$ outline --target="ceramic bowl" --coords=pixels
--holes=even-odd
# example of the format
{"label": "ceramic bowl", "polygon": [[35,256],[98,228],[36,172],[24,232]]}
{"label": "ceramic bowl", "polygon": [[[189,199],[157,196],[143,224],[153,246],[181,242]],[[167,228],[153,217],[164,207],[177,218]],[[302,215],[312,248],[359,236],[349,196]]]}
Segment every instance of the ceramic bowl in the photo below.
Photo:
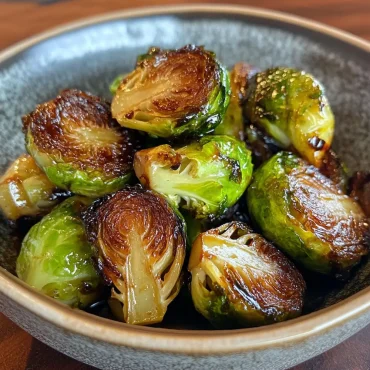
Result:
{"label": "ceramic bowl", "polygon": [[[370,43],[335,29],[296,17],[268,11],[242,7],[222,6],[184,6],[177,7],[135,10],[105,15],[74,23],[45,33],[15,45],[0,54],[0,168],[2,172],[8,163],[25,150],[20,117],[34,108],[36,104],[52,98],[63,88],[75,87],[109,98],[109,84],[117,74],[131,70],[135,57],[153,45],[168,48],[178,47],[192,42],[215,51],[221,61],[228,66],[242,59],[262,68],[280,65],[296,67],[312,73],[324,84],[337,120],[335,147],[351,170],[370,169]],[[290,321],[259,328],[228,331],[211,330],[189,307],[174,303],[164,328],[154,327],[135,327],[69,308],[32,290],[14,276],[14,266],[21,236],[2,219],[0,225],[0,308],[3,313],[34,336],[54,348],[81,361],[103,369],[247,369],[281,369],[295,365],[334,346],[370,323],[370,262],[364,261],[347,283],[327,282],[323,279],[310,282],[305,315]]]}

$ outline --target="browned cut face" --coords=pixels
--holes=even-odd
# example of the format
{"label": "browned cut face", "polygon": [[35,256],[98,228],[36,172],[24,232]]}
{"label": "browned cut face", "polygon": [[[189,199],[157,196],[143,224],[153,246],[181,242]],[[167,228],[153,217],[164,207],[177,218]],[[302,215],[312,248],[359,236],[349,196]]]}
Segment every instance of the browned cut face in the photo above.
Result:
{"label": "browned cut face", "polygon": [[320,239],[331,244],[330,258],[334,263],[343,261],[354,262],[358,261],[361,257],[367,253],[367,247],[365,237],[369,226],[365,216],[360,206],[351,198],[345,195],[336,187],[334,183],[321,174],[317,169],[312,166],[310,167],[299,167],[293,170],[289,175],[289,180],[291,195],[291,210],[295,218],[308,230],[312,232]]}
{"label": "browned cut face", "polygon": [[[236,225],[234,233],[230,236],[229,248],[226,244],[224,240],[220,238],[219,245],[223,245],[227,254],[227,248],[232,249],[232,254],[228,253],[235,258],[236,264],[229,262],[233,259],[227,258],[223,266],[223,274],[227,282],[227,286],[230,288],[228,297],[233,303],[246,302],[252,307],[261,311],[268,317],[278,317],[280,314],[289,313],[298,315],[301,311],[303,304],[303,298],[305,287],[305,283],[300,273],[288,259],[280,251],[258,234],[251,233],[251,230],[242,223],[236,222],[231,222],[229,230]],[[214,234],[218,229],[209,231]],[[240,242],[233,244],[231,240]],[[239,261],[242,261],[242,266],[239,265]]]}
{"label": "browned cut face", "polygon": [[[128,115],[136,110],[151,112],[160,117],[169,117],[177,119],[183,119],[201,111],[208,101],[210,93],[219,82],[219,74],[218,67],[212,55],[208,52],[198,47],[189,46],[181,49],[170,51],[160,51],[139,63],[136,70],[125,79],[118,89],[119,102],[120,110],[124,110]],[[136,85],[131,86],[133,79]],[[120,91],[124,91],[125,95],[121,95]]]}
{"label": "browned cut face", "polygon": [[106,175],[117,176],[127,173],[132,167],[135,144],[133,134],[128,130],[120,127],[111,115],[109,104],[97,97],[78,90],[65,90],[53,100],[37,106],[35,110],[23,118],[24,131],[31,136],[39,151],[52,155],[55,160],[61,159],[65,162],[71,163],[83,170],[95,170],[103,171]]}
{"label": "browned cut face", "polygon": [[86,212],[83,217],[90,241],[97,247],[101,259],[100,266],[106,278],[114,283],[123,276],[117,271],[125,266],[127,259],[132,251],[132,240],[138,240],[148,259],[149,265],[153,265],[158,261],[170,250],[172,254],[171,260],[177,252],[178,248],[184,248],[184,239],[180,223],[177,217],[164,199],[151,192],[136,188],[131,188],[103,198],[96,202]]}

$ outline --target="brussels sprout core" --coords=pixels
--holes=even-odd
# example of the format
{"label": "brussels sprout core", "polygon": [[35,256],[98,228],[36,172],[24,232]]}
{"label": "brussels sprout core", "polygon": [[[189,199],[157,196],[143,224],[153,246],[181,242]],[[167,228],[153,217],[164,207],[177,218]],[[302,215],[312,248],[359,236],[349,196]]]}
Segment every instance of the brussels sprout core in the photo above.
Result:
{"label": "brussels sprout core", "polygon": [[287,68],[276,68],[259,73],[253,78],[248,90],[248,98],[246,106],[246,114],[251,123],[258,126],[279,143],[282,148],[292,147],[313,165],[320,167],[324,154],[331,147],[334,131],[334,117],[321,85],[310,75],[303,72]]}
{"label": "brussels sprout core", "polygon": [[143,185],[164,195],[175,205],[190,211],[198,218],[203,218],[211,215],[216,216],[221,214],[229,207],[235,204],[241,196],[250,182],[253,166],[251,162],[251,153],[246,149],[245,144],[231,137],[225,136],[206,136],[196,142],[176,150],[168,145],[164,145],[140,151],[136,153],[134,164],[135,173]]}
{"label": "brussels sprout core", "polygon": [[147,132],[153,135],[161,137],[178,137],[184,135],[200,135],[211,131],[221,122],[229,102],[229,77],[227,72],[215,58],[213,53],[207,51],[200,47],[189,46],[176,50],[158,50],[154,53],[149,53],[138,62],[135,70],[127,76],[120,85],[117,90],[112,103],[112,110],[113,116],[122,126]]}
{"label": "brussels sprout core", "polygon": [[90,202],[84,198],[73,197],[64,201],[38,223],[30,229],[23,242],[20,254],[17,260],[16,271],[19,278],[31,286],[45,294],[73,307],[84,308],[98,299],[101,291],[102,282],[92,263],[93,251],[86,238],[84,228],[80,216],[80,212]]}
{"label": "brussels sprout core", "polygon": [[89,239],[96,246],[99,262],[99,266],[108,282],[113,282],[112,297],[123,303],[123,314],[125,322],[132,324],[145,325],[161,322],[169,304],[178,294],[180,287],[180,275],[185,256],[185,232],[182,222],[174,211],[162,197],[150,191],[146,191],[139,188],[132,188],[123,190],[98,200],[92,204],[83,216]]}
{"label": "brussels sprout core", "polygon": [[132,133],[118,125],[111,117],[109,105],[99,98],[77,90],[65,90],[55,99],[38,106],[35,111],[22,118],[26,135],[26,143],[27,149],[37,163],[45,172],[50,181],[62,189],[66,189],[78,194],[94,197],[109,193],[121,188],[127,183],[132,174],[132,164],[135,147],[135,143]]}
{"label": "brussels sprout core", "polygon": [[291,153],[281,152],[270,159],[255,172],[253,180],[248,190],[247,202],[251,217],[258,225],[266,237],[277,245],[298,262],[315,271],[327,274],[344,272],[360,261],[361,257],[368,253],[366,235],[369,226],[361,207],[351,198],[343,194],[333,182],[321,174],[318,169]]}
{"label": "brussels sprout core", "polygon": [[200,234],[193,244],[188,268],[192,275],[191,290],[192,298],[196,309],[218,328],[227,328],[257,326],[281,321],[299,316],[302,311],[305,282],[300,274],[281,252],[259,235],[252,232],[248,225],[238,222],[232,222]]}

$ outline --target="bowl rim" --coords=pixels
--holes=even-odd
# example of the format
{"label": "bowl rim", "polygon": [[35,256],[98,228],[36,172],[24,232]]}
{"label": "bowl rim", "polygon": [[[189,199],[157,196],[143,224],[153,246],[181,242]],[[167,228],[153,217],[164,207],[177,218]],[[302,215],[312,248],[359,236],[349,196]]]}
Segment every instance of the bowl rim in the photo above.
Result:
{"label": "bowl rim", "polygon": [[[0,266],[0,293],[39,317],[60,328],[96,340],[116,345],[151,351],[156,351],[186,355],[219,355],[251,351],[298,343],[316,335],[321,334],[361,315],[370,309],[370,287],[369,287],[338,303],[316,312],[285,322],[262,327],[245,329],[219,331],[199,330],[180,330],[134,326],[91,315],[79,310],[74,310],[38,292],[4,269]],[[224,5],[197,5],[186,5],[151,7],[112,12],[72,22],[49,30],[15,44],[0,52],[0,63],[13,57],[40,42],[69,31],[113,20],[159,15],[204,14],[219,14],[252,16],[258,18],[278,21],[290,25],[294,25],[329,36],[366,51],[370,53],[370,42],[335,28],[297,16],[275,11],[244,6]]]}

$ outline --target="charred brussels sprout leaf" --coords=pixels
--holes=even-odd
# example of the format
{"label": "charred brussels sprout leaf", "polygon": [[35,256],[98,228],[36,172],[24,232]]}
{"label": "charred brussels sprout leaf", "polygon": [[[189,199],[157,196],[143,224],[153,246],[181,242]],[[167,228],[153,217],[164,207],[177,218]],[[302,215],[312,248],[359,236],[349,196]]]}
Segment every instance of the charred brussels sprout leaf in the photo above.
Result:
{"label": "charred brussels sprout leaf", "polygon": [[302,310],[305,287],[305,283],[299,272],[283,254],[261,236],[252,232],[246,224],[238,222],[232,222],[200,234],[193,245],[189,262],[189,270],[192,276],[191,287],[192,298],[196,309],[214,325],[219,328],[228,328],[258,326],[278,322],[299,316]]}
{"label": "charred brussels sprout leaf", "polygon": [[223,121],[215,128],[215,134],[220,135],[226,135],[234,137],[240,140],[244,140],[245,135],[242,105],[246,95],[248,80],[250,78],[257,73],[257,69],[250,65],[244,62],[240,62],[235,64],[229,75],[230,75],[230,85],[231,91],[230,102],[225,114]]}
{"label": "charred brussels sprout leaf", "polygon": [[102,283],[100,276],[93,266],[93,251],[86,238],[83,224],[80,215],[81,210],[86,206],[88,201],[84,198],[72,197],[62,203],[30,229],[23,242],[20,254],[17,260],[16,270],[18,277],[29,285],[47,295],[73,307],[83,308],[98,300],[101,291]]}
{"label": "charred brussels sprout leaf", "polygon": [[[6,217],[11,220],[16,220],[23,216],[36,216],[48,213],[58,202],[61,196],[58,196],[58,192],[54,184],[51,183],[47,177],[36,164],[32,157],[24,154],[14,161],[0,180],[0,207]],[[63,194],[66,196],[69,194]]]}
{"label": "charred brussels sprout leaf", "polygon": [[210,215],[220,215],[229,207],[235,204],[241,196],[250,182],[253,166],[251,162],[251,153],[246,149],[245,144],[231,137],[230,136],[205,136],[198,141],[176,150],[169,145],[165,145],[136,152],[134,163],[135,174],[143,185],[164,195],[175,205],[192,212],[198,218],[204,218]]}
{"label": "charred brussels sprout leaf", "polygon": [[50,181],[61,188],[69,190],[77,194],[94,197],[115,191],[121,188],[128,182],[132,175],[132,165],[136,142],[131,132],[119,126],[111,117],[109,105],[99,98],[77,90],[65,90],[55,99],[38,106],[34,111],[23,118],[24,130],[26,134],[26,145],[28,151],[38,164],[45,172]]}
{"label": "charred brussels sprout leaf", "polygon": [[246,115],[250,122],[258,126],[279,143],[282,148],[293,148],[313,165],[320,167],[324,155],[331,145],[334,132],[334,117],[321,85],[310,75],[302,72],[287,68],[275,68],[257,74],[252,80],[248,89],[248,98],[246,106]]}
{"label": "charred brussels sprout leaf", "polygon": [[174,137],[194,135],[198,136],[212,131],[222,120],[229,102],[229,76],[224,67],[219,64],[213,53],[207,51],[200,47],[189,46],[176,50],[157,51],[141,59],[137,64],[136,69],[125,78],[116,91],[112,104],[112,114],[122,126],[143,131],[159,137],[174,138]]}
{"label": "charred brussels sprout leaf", "polygon": [[325,154],[323,158],[322,164],[320,168],[320,172],[327,177],[332,180],[333,183],[337,185],[338,189],[340,189],[344,194],[347,193],[348,183],[348,170],[344,164],[333,150],[329,149]]}
{"label": "charred brussels sprout leaf", "polygon": [[129,188],[95,201],[86,211],[83,216],[89,239],[95,246],[97,250],[99,266],[107,281],[113,283],[112,297],[123,303],[123,315],[125,322],[132,324],[145,325],[161,322],[171,301],[176,297],[180,289],[180,275],[185,256],[185,232],[183,222],[163,197],[150,191],[146,191],[140,188]]}
{"label": "charred brussels sprout leaf", "polygon": [[370,173],[362,172],[356,172],[350,180],[350,186],[349,184],[350,192],[350,196],[357,200],[361,206],[366,215],[366,216],[370,218]]}
{"label": "charred brussels sprout leaf", "polygon": [[366,237],[368,226],[365,215],[358,204],[351,198],[343,194],[332,181],[321,174],[318,169],[313,166],[308,165],[305,161],[290,153],[280,152],[259,168],[254,174],[254,178],[248,190],[247,202],[251,218],[258,224],[264,236],[275,243],[295,260],[312,270],[326,274],[344,272],[360,261],[361,257],[368,253]]}

